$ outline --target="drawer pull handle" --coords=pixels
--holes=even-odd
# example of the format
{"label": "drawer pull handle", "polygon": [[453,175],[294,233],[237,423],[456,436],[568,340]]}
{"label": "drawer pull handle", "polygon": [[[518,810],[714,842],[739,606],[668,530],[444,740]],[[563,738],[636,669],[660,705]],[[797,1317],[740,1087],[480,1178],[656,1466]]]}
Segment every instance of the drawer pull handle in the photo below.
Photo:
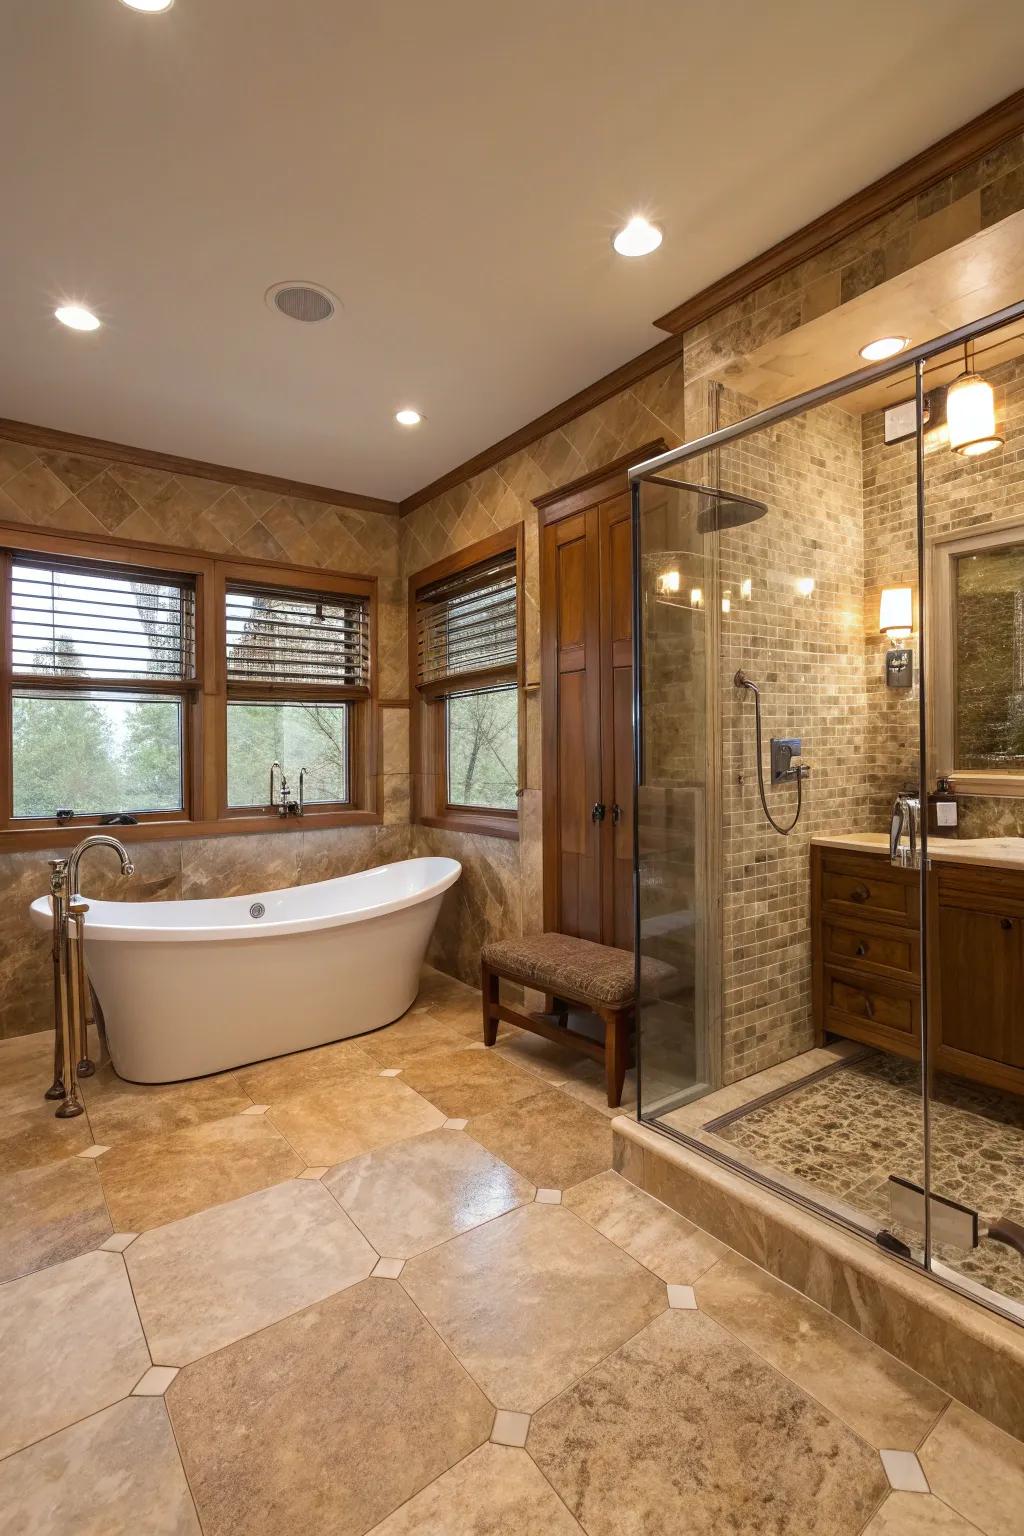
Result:
{"label": "drawer pull handle", "polygon": [[1003,930],[1010,930],[1013,926],[1013,920],[1007,917],[1003,917],[1000,921],[1000,925]]}
{"label": "drawer pull handle", "polygon": [[868,1019],[873,1020],[875,1016],[874,1009],[871,997],[867,994],[863,992],[862,996],[866,1015]]}
{"label": "drawer pull handle", "polygon": [[852,890],[850,894],[850,899],[855,902],[862,903],[868,900],[870,896],[870,891],[868,887],[863,885],[859,885]]}
{"label": "drawer pull handle", "polygon": [[859,957],[863,957],[867,955],[868,951],[868,947],[866,943],[862,941],[857,945],[855,953]]}

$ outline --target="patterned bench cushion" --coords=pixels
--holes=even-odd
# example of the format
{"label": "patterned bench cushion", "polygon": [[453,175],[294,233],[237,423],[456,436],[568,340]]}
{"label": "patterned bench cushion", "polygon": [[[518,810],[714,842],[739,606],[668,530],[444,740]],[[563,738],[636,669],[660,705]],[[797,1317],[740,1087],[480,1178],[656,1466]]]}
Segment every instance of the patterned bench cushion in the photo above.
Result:
{"label": "patterned bench cushion", "polygon": [[[547,992],[600,1006],[616,1008],[631,1005],[635,992],[634,959],[632,952],[557,933],[545,933],[520,938],[491,942],[482,947],[481,958],[489,968],[503,977]],[[645,980],[650,962],[644,961]],[[668,969],[653,961],[658,970]]]}

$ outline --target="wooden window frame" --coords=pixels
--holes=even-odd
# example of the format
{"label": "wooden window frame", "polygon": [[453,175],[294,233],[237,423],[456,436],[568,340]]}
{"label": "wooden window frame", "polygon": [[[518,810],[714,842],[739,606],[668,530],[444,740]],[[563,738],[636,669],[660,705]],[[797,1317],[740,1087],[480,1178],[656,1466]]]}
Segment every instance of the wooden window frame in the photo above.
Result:
{"label": "wooden window frame", "polygon": [[929,747],[930,769],[927,782],[932,783],[938,775],[948,776],[958,794],[1014,798],[1024,798],[1024,772],[1007,769],[959,769],[955,767],[956,621],[953,603],[954,587],[953,566],[956,559],[966,554],[998,549],[1015,544],[1024,544],[1024,520],[1019,515],[929,539],[927,612],[935,617],[926,680],[926,696],[930,700],[934,726]]}
{"label": "wooden window frame", "polygon": [[[524,526],[521,522],[473,544],[415,573],[409,580],[409,658],[411,694],[410,747],[412,774],[412,814],[414,822],[431,828],[493,836],[515,841],[519,836],[519,802],[523,793],[525,737],[523,587]],[[517,809],[510,810],[456,806],[447,804],[447,745],[443,688],[417,685],[417,603],[423,590],[439,581],[507,553],[514,553],[517,627],[515,677],[512,683],[517,693]],[[470,692],[497,685],[492,673],[466,673],[459,691]]]}
{"label": "wooden window frame", "polygon": [[[13,819],[12,692],[27,681],[13,672],[10,590],[7,574],[11,556],[43,556],[192,578],[195,584],[196,678],[185,683],[131,684],[131,692],[180,693],[188,699],[184,715],[183,810],[171,813],[138,813],[138,825],[117,826],[117,836],[126,842],[236,835],[256,832],[285,834],[331,827],[381,824],[376,791],[379,773],[379,716],[377,688],[377,578],[237,557],[225,560],[172,546],[140,544],[114,536],[58,534],[0,521],[3,579],[0,588],[0,851],[71,846],[100,825],[99,818],[84,815],[69,823]],[[345,803],[307,811],[303,817],[282,817],[271,807],[230,809],[227,805],[227,679],[224,601],[228,582],[365,598],[369,611],[369,689],[231,684],[231,695],[297,701],[313,698],[351,703],[349,747],[350,799]],[[51,679],[45,686],[65,688],[68,679]]]}

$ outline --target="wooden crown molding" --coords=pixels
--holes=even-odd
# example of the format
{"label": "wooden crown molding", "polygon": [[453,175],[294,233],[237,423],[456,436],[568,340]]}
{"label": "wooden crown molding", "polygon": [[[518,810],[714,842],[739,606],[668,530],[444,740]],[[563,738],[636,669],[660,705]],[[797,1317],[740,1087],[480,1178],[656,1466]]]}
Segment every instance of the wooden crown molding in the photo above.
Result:
{"label": "wooden crown molding", "polygon": [[646,351],[567,399],[402,501],[398,506],[403,517],[438,496],[522,449],[633,385],[681,355],[683,338],[674,336],[662,340]]}
{"label": "wooden crown molding", "polygon": [[682,332],[802,261],[1024,131],[1024,89],[1005,99],[884,177],[655,321],[656,326],[671,333],[669,337],[404,499],[398,506],[404,516],[569,422],[641,380],[682,354]]}
{"label": "wooden crown molding", "polygon": [[0,417],[0,435],[20,442],[54,451],[75,453],[129,463],[174,474],[186,474],[266,491],[364,511],[397,515],[400,507],[394,502],[361,494],[159,452]]}
{"label": "wooden crown molding", "polygon": [[965,167],[1024,130],[1024,89],[1000,102],[759,255],[655,320],[656,327],[677,335],[854,232],[945,178]]}

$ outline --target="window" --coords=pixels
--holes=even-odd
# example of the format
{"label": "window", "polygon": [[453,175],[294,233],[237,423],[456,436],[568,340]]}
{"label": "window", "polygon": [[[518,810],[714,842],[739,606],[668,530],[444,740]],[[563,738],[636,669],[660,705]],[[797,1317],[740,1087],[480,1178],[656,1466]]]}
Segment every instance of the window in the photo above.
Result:
{"label": "window", "polygon": [[312,805],[346,805],[352,801],[350,762],[353,712],[348,700],[366,696],[369,689],[369,629],[367,601],[359,597],[329,599],[321,594],[228,582],[225,600],[225,638],[227,693],[227,808],[258,806],[267,802],[270,768],[275,761],[281,765],[295,799],[302,778],[303,802]]}
{"label": "window", "polygon": [[414,576],[410,589],[410,619],[414,648],[414,678],[419,698],[414,713],[413,759],[417,782],[417,807],[420,819],[430,824],[517,836],[521,647],[519,616],[520,529],[484,541]]}
{"label": "window", "polygon": [[152,572],[15,556],[8,561],[11,674],[11,819],[16,822],[51,820],[60,812],[82,815],[129,813],[139,816],[181,816],[186,810],[187,705],[195,685],[195,587],[188,578],[164,578]]}
{"label": "window", "polygon": [[290,802],[302,797],[306,827],[379,820],[368,801],[374,748],[372,697],[373,581],[247,561],[220,562],[193,555],[8,527],[0,536],[0,677],[4,698],[0,727],[0,832],[33,845],[76,839],[109,816],[128,816],[149,826],[165,823],[207,834],[262,825],[279,831],[299,824],[270,804],[270,768],[277,761],[287,778]]}
{"label": "window", "polygon": [[936,622],[932,688],[935,711],[935,773],[952,775],[962,791],[1024,796],[1024,524],[974,530],[933,541],[931,579]]}

